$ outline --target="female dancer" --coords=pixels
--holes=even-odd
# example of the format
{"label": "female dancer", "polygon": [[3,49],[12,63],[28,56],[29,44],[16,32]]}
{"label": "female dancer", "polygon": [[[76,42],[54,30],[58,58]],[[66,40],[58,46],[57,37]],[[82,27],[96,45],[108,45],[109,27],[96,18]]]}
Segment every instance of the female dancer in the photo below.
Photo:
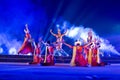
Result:
{"label": "female dancer", "polygon": [[25,27],[27,28],[24,29],[25,35],[26,33],[24,41],[21,47],[18,51],[18,54],[22,54],[29,55],[30,52],[30,55],[34,53],[34,49],[33,40],[31,37],[30,33],[29,32],[28,25],[26,23]]}
{"label": "female dancer", "polygon": [[53,45],[49,42],[51,41],[47,41],[45,44],[44,42],[42,43],[46,46],[45,55],[44,62],[40,64],[44,65],[48,65],[46,66],[50,65],[54,65],[54,60],[53,51],[54,53]]}
{"label": "female dancer", "polygon": [[50,33],[54,36],[55,36],[57,40],[56,41],[54,44],[56,48],[54,52],[54,55],[63,56],[69,56],[62,48],[62,43],[63,45],[62,41],[63,43],[63,36],[65,36],[65,35],[67,31],[67,29],[62,35],[60,30],[59,28],[57,34],[55,34],[51,31],[53,30],[51,28]]}
{"label": "female dancer", "polygon": [[40,54],[41,52],[41,45],[38,43],[37,43],[33,46],[35,46],[34,53],[34,58],[32,64],[38,64],[42,62],[43,60],[43,59]]}
{"label": "female dancer", "polygon": [[70,65],[71,63],[71,66],[87,66],[87,62],[84,57],[83,54],[83,49],[87,46],[91,44],[92,43],[86,44],[88,45],[81,46],[81,42],[79,41],[75,42],[75,44],[76,45],[72,46],[64,42],[65,45],[71,48],[73,48],[73,53],[71,61]]}
{"label": "female dancer", "polygon": [[91,63],[92,66],[99,66],[97,65],[101,64],[99,54],[100,42],[98,42],[95,38],[92,46],[91,49],[92,50]]}

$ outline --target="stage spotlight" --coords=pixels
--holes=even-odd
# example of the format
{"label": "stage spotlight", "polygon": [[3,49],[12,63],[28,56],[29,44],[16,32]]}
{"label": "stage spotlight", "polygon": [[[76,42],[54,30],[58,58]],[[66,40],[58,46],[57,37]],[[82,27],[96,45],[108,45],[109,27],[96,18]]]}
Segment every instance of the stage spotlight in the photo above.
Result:
{"label": "stage spotlight", "polygon": [[16,55],[17,54],[17,50],[14,48],[10,48],[9,50],[9,54],[12,55]]}
{"label": "stage spotlight", "polygon": [[60,26],[61,25],[57,24],[56,27],[59,28]]}

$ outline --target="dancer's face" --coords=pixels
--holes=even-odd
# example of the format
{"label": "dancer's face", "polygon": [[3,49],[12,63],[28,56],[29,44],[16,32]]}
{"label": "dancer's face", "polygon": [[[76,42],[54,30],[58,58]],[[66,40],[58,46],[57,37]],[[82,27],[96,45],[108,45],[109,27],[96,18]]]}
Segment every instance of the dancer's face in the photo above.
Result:
{"label": "dancer's face", "polygon": [[60,30],[58,30],[58,34],[61,34]]}
{"label": "dancer's face", "polygon": [[31,35],[27,34],[26,33],[26,38],[31,38]]}

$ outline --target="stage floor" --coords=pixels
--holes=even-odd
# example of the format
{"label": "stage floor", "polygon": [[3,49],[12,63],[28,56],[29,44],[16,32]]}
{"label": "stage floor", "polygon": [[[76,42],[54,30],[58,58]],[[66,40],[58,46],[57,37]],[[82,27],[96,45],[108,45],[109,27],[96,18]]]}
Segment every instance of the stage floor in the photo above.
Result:
{"label": "stage floor", "polygon": [[54,66],[47,66],[33,65],[18,63],[0,63],[0,80],[26,80],[24,79],[29,80],[120,80],[120,64],[113,65],[111,64],[112,65],[107,65],[103,67],[72,67],[68,65],[70,64],[57,64]]}

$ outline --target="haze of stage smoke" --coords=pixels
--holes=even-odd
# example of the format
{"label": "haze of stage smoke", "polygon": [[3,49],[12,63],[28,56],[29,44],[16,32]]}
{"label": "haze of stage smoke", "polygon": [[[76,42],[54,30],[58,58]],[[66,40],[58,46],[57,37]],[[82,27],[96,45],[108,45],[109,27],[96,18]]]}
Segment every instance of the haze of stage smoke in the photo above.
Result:
{"label": "haze of stage smoke", "polygon": [[[10,35],[6,34],[0,34],[0,46],[3,50],[3,51],[8,50],[8,53],[2,53],[5,54],[16,55],[19,48],[20,48],[22,43],[19,41],[16,40],[18,39],[10,39]],[[7,48],[2,48],[1,46],[3,45]]]}

